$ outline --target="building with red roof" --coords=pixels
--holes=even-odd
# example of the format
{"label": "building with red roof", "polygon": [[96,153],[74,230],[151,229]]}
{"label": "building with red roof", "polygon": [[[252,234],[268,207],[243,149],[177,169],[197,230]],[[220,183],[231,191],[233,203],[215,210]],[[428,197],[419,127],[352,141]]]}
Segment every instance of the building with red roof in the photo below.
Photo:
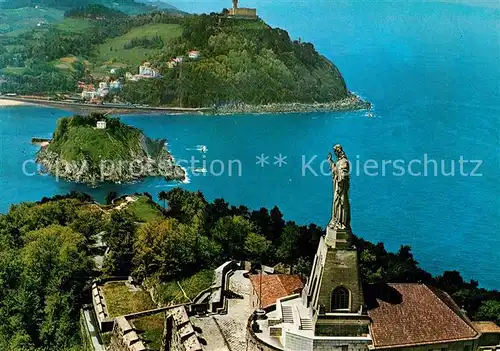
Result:
{"label": "building with red roof", "polygon": [[376,289],[368,290],[367,294],[375,301],[374,306],[369,307],[367,313],[371,320],[370,329],[372,344],[375,349],[385,349],[404,348],[435,345],[439,350],[450,345],[462,345],[464,350],[471,351],[480,335],[471,322],[454,302],[449,295],[438,289],[432,288],[424,284],[395,283],[385,285],[385,292]]}
{"label": "building with red roof", "polygon": [[[252,307],[257,308],[261,306],[260,301],[262,301],[262,307],[267,307],[277,302],[275,300],[288,296],[299,293],[302,291],[304,285],[300,278],[298,275],[278,274],[270,274],[272,275],[265,274],[261,275],[250,275],[251,286],[251,291],[250,303]],[[261,284],[261,279],[262,281],[262,287]]]}

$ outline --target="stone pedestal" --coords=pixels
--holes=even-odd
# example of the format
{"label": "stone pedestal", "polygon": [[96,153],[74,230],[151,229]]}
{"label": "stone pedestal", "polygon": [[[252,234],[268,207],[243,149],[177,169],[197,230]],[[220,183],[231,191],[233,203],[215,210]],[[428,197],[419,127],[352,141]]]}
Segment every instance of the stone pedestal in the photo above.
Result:
{"label": "stone pedestal", "polygon": [[328,226],[326,231],[325,242],[330,248],[334,248],[341,249],[349,248],[351,245],[350,239],[351,237],[350,231],[344,228],[338,226],[334,227]]}

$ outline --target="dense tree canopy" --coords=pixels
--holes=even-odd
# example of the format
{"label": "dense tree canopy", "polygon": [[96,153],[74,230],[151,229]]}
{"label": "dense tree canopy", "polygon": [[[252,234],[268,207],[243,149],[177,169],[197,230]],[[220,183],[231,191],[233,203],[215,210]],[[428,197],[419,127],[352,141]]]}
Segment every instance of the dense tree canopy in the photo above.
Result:
{"label": "dense tree canopy", "polygon": [[[201,192],[191,192],[176,188],[160,195],[160,201],[165,200],[165,210],[158,205],[164,216],[139,225],[135,214],[125,209],[118,210],[93,204],[89,197],[79,194],[44,199],[38,203],[28,203],[12,206],[8,213],[0,216],[0,339],[0,350],[77,350],[80,343],[78,332],[78,310],[84,302],[84,287],[95,275],[91,248],[100,233],[110,249],[104,263],[104,273],[112,275],[133,275],[136,279],[160,282],[187,278],[203,269],[213,268],[228,260],[250,260],[270,265],[283,263],[291,265],[293,271],[306,278],[309,274],[320,237],[324,234],[323,229],[313,224],[305,226],[284,219],[277,206],[270,211],[264,208],[254,211],[242,206],[232,206],[222,199],[207,201]],[[443,289],[474,319],[500,322],[500,292],[480,288],[477,281],[465,282],[458,271],[448,271],[435,277],[419,268],[409,246],[402,246],[396,253],[388,252],[382,243],[373,244],[355,236],[352,241],[359,253],[363,284],[390,282],[421,282]]]}
{"label": "dense tree canopy", "polygon": [[[282,103],[291,102],[331,102],[347,97],[348,92],[344,80],[335,65],[317,52],[312,44],[292,40],[286,31],[278,28],[272,28],[259,19],[247,20],[229,18],[221,14],[178,16],[157,12],[135,16],[129,16],[99,5],[82,6],[67,12],[65,16],[86,21],[88,25],[84,30],[69,32],[56,26],[29,31],[19,36],[13,50],[0,50],[0,67],[16,67],[21,69],[12,73],[6,72],[7,79],[0,87],[1,91],[15,91],[19,93],[37,93],[52,94],[76,91],[78,80],[90,81],[89,67],[98,55],[99,45],[146,24],[181,24],[182,36],[167,41],[158,36],[139,36],[129,39],[120,49],[146,48],[152,50],[149,60],[161,73],[163,77],[152,80],[127,81],[118,96],[122,101],[156,106],[165,105],[188,107],[200,107],[217,105]],[[59,70],[54,62],[67,57],[79,58],[69,71]],[[189,50],[199,50],[202,56],[192,61],[185,56]],[[184,61],[175,67],[169,67],[169,61],[178,56],[186,57]],[[8,39],[0,39],[0,46],[8,45]],[[127,68],[132,72],[138,70],[136,66]]]}

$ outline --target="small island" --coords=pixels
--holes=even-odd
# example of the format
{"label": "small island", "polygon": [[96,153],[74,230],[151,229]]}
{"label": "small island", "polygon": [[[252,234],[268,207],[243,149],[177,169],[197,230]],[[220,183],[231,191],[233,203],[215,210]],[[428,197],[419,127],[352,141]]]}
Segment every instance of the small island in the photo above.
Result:
{"label": "small island", "polygon": [[181,181],[185,179],[185,171],[175,163],[173,158],[166,148],[166,139],[155,140],[147,137],[138,129],[124,124],[117,118],[108,117],[100,114],[92,114],[88,116],[77,115],[59,120],[51,141],[43,144],[37,155],[37,162],[44,167],[43,171],[64,180],[95,186],[104,182],[120,183],[137,181],[149,177],[163,176],[167,180],[176,180]]}

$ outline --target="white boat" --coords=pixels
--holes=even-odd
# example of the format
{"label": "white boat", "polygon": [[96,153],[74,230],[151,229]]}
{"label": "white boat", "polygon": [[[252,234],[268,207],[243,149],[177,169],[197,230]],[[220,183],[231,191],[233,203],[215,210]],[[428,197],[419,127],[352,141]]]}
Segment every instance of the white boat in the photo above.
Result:
{"label": "white boat", "polygon": [[208,150],[206,146],[204,145],[197,145],[197,150],[203,153],[206,153]]}
{"label": "white boat", "polygon": [[202,173],[207,173],[207,172],[206,168],[195,168],[194,167],[193,172]]}

